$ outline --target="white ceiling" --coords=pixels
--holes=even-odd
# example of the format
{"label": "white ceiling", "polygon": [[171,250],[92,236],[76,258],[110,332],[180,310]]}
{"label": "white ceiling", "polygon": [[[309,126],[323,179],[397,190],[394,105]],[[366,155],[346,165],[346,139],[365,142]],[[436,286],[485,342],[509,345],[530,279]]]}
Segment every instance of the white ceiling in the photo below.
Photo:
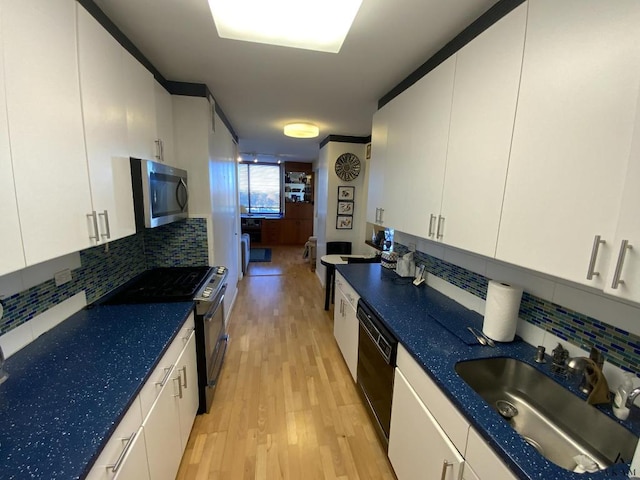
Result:
{"label": "white ceiling", "polygon": [[[223,39],[218,37],[206,0],[94,0],[97,4],[168,80],[207,84],[239,136],[239,152],[283,155],[289,160],[310,161],[318,157],[318,142],[329,135],[368,136],[371,132],[371,120],[379,99],[493,5],[498,0],[364,0],[340,53],[334,54]],[[320,137],[315,139],[289,139],[282,134],[283,125],[291,121],[310,121],[320,126]]]}

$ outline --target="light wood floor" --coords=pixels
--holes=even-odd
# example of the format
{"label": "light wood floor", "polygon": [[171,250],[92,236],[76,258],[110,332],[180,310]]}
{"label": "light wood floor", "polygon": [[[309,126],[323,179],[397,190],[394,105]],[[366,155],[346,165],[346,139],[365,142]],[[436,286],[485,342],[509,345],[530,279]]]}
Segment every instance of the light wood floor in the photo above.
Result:
{"label": "light wood floor", "polygon": [[248,275],[239,283],[239,293],[229,323],[230,341],[220,383],[210,413],[197,416],[177,479],[305,479],[395,479],[394,475],[334,339],[332,313],[323,311],[324,295],[317,277],[302,258],[302,247],[275,247],[271,264],[251,263]]}

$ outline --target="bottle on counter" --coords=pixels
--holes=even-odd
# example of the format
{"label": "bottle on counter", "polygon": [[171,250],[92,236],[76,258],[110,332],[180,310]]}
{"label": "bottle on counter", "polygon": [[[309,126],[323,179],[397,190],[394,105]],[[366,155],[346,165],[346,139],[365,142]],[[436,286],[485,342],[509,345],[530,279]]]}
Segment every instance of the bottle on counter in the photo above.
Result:
{"label": "bottle on counter", "polygon": [[633,374],[628,372],[624,374],[624,379],[616,390],[613,402],[613,411],[616,417],[622,420],[626,420],[629,415],[630,409],[626,407],[626,404],[629,393],[633,390]]}

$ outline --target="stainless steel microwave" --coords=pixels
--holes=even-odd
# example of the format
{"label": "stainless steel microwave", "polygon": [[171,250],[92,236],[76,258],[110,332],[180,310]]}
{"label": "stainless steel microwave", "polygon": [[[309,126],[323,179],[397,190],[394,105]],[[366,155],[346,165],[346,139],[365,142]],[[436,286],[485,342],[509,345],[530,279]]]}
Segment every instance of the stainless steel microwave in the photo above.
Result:
{"label": "stainless steel microwave", "polygon": [[139,232],[144,228],[152,228],[170,223],[188,217],[188,203],[189,197],[188,192],[187,171],[149,160],[130,158],[136,228]]}

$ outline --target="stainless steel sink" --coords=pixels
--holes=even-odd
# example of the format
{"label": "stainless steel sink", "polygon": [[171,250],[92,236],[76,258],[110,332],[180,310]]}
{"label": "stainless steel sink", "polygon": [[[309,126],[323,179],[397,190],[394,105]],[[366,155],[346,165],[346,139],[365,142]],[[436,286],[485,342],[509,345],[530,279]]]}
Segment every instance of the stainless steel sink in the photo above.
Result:
{"label": "stainless steel sink", "polygon": [[499,413],[523,439],[550,461],[568,470],[572,470],[577,466],[573,457],[580,454],[589,455],[602,470],[617,462],[628,462],[632,459],[638,439],[633,433],[535,368],[521,361],[511,358],[490,358],[458,362],[454,368],[462,379]]}

